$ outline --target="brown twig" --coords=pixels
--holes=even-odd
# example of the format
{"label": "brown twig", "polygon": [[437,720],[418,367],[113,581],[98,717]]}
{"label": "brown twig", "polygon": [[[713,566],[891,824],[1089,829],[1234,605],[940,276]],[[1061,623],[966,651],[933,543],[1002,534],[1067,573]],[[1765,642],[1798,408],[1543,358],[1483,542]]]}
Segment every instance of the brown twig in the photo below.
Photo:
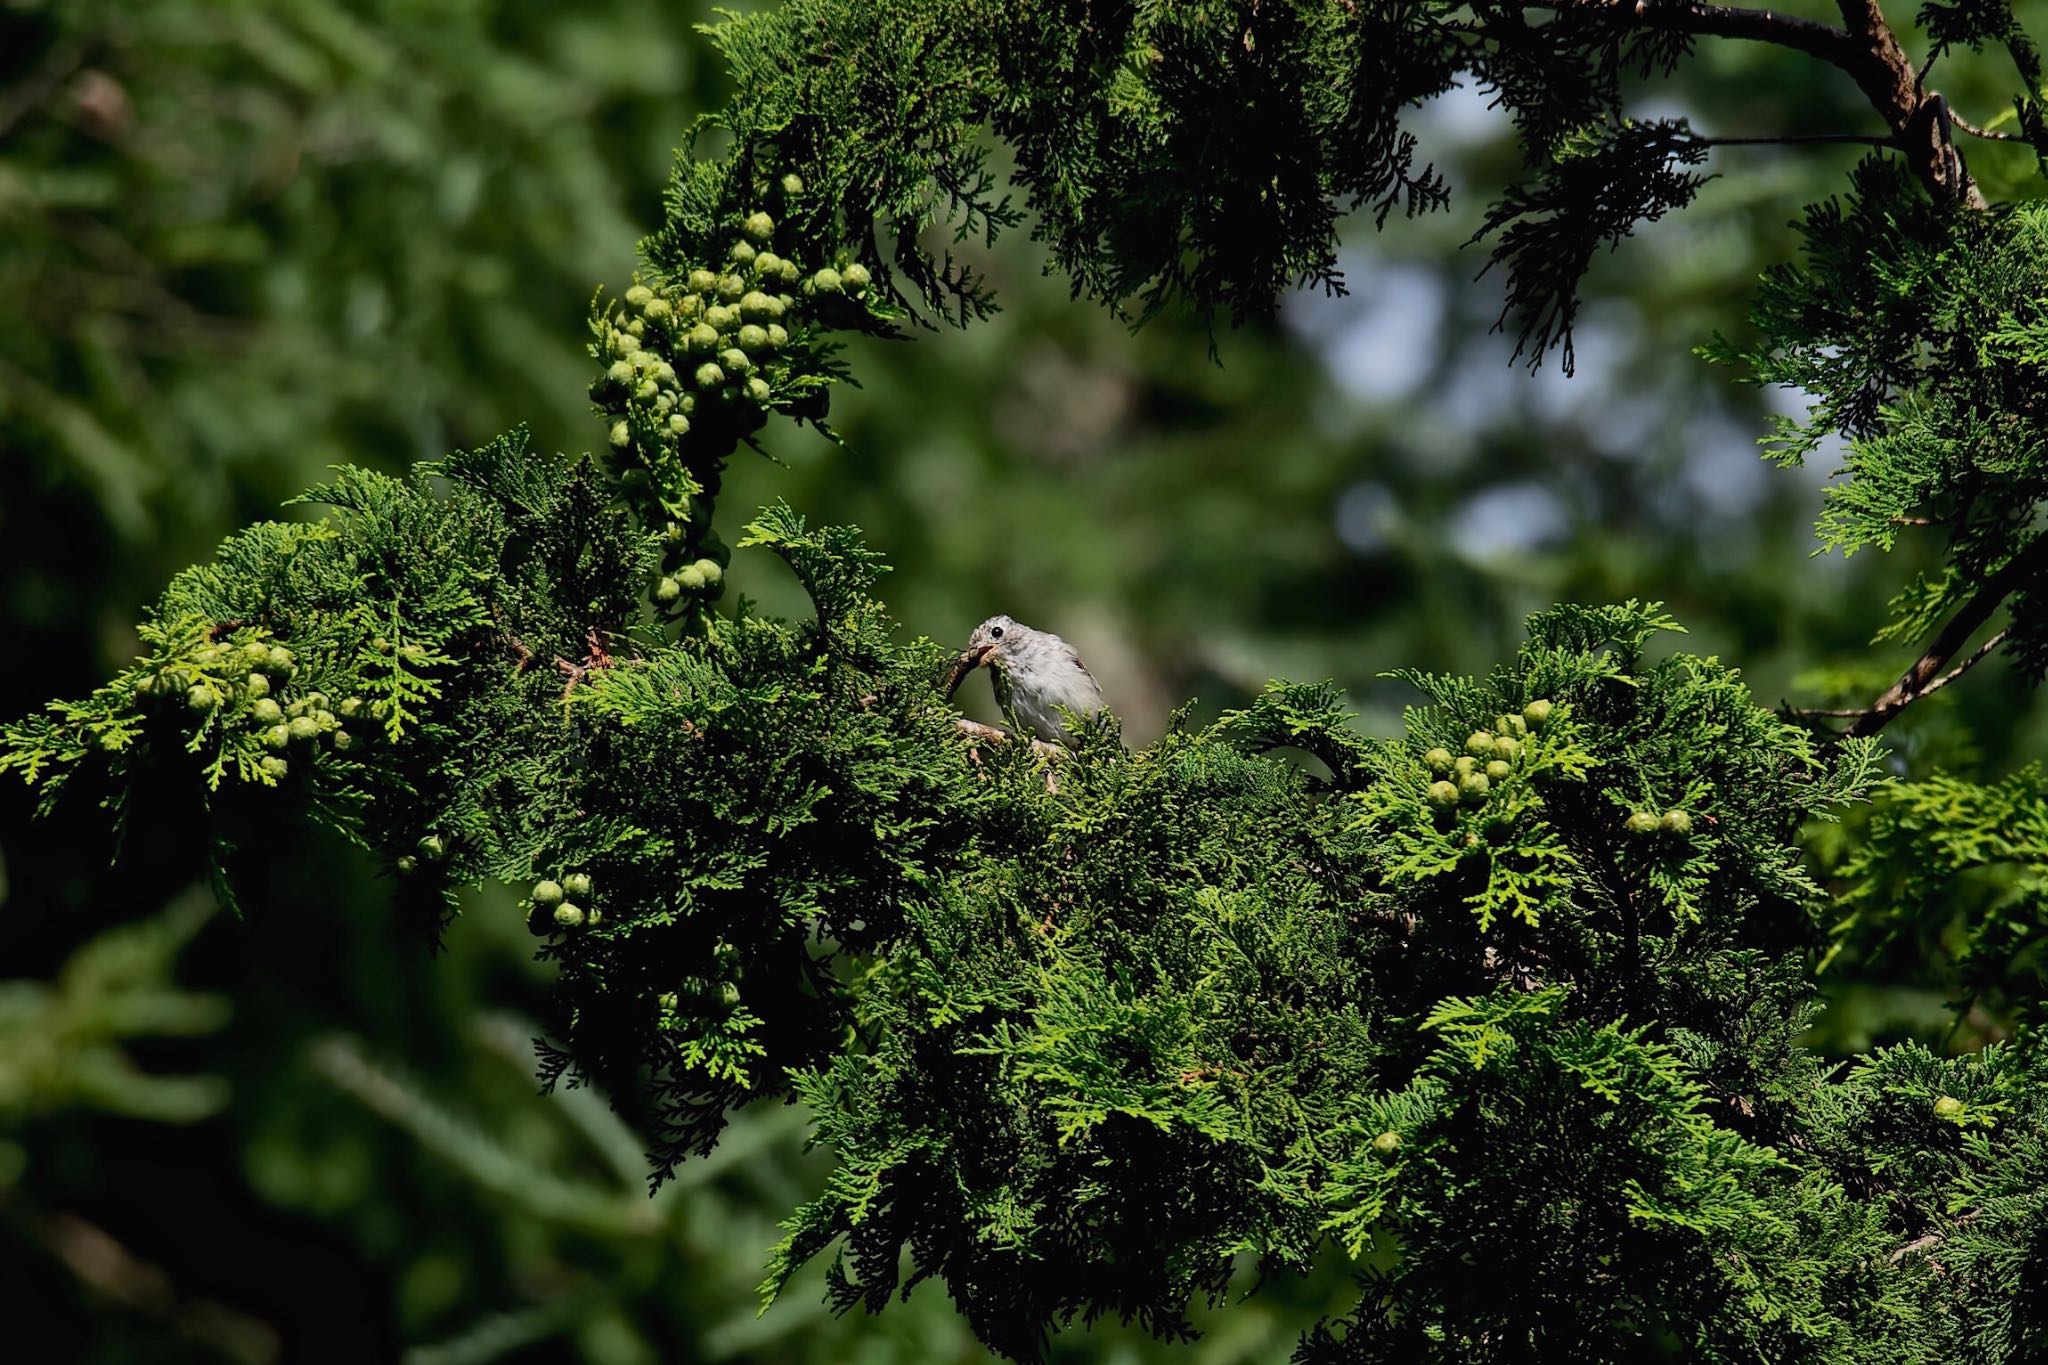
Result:
{"label": "brown twig", "polygon": [[2011,134],[1991,131],[1972,124],[1951,107],[1948,112],[1951,123],[1957,128],[1971,136],[1986,140],[2012,142],[2025,140]]}
{"label": "brown twig", "polygon": [[616,661],[606,648],[596,626],[589,626],[586,632],[586,657],[580,662],[573,662],[557,655],[553,660],[554,667],[566,677],[561,697],[566,701],[575,688],[591,671],[613,667]]}
{"label": "brown twig", "polygon": [[[1919,689],[1893,710],[1892,715],[1904,705],[1932,694],[1957,679],[1995,651],[2010,635],[2010,626],[1988,638],[1964,661]],[[1787,708],[1790,714],[1801,719],[1855,719],[1860,722],[1872,719],[1877,709],[1874,705],[1870,707],[1832,708]],[[1848,734],[1875,733],[1852,726]]]}
{"label": "brown twig", "polygon": [[1849,75],[1885,122],[1914,173],[1936,199],[1982,209],[1987,203],[1969,175],[1950,137],[1951,113],[1941,93],[1925,90],[1914,67],[1875,0],[1837,0],[1843,23],[1839,26],[1770,10],[1673,0],[1529,0],[1527,7],[1565,13],[1602,14],[1633,21],[1646,28],[1772,43],[1811,55]]}
{"label": "brown twig", "polygon": [[[1847,731],[1850,736],[1873,735],[1914,700],[1953,680],[1953,676],[1941,676],[1951,660],[2010,594],[2048,566],[2048,535],[2041,535],[1986,579],[1916,661],[1891,688],[1873,702]],[[1996,643],[1995,639],[1965,663],[1965,669],[1979,661]]]}
{"label": "brown twig", "polygon": [[[961,733],[976,741],[988,743],[1006,743],[1019,737],[1011,731],[956,716],[954,723]],[[1044,760],[1065,759],[1068,751],[1062,747],[1033,737],[1030,742],[1034,754]],[[1044,774],[1048,792],[1058,792],[1058,783],[1052,764],[1048,761]],[[969,748],[969,761],[979,764],[977,749]]]}

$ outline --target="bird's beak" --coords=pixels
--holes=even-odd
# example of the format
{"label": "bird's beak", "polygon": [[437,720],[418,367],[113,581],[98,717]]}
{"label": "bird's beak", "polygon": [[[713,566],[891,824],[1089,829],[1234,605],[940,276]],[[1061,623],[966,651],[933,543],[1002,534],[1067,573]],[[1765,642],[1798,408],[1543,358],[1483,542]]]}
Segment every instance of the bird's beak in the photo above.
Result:
{"label": "bird's beak", "polygon": [[965,677],[986,662],[995,647],[985,644],[963,651],[952,664],[946,679],[944,694],[950,700]]}

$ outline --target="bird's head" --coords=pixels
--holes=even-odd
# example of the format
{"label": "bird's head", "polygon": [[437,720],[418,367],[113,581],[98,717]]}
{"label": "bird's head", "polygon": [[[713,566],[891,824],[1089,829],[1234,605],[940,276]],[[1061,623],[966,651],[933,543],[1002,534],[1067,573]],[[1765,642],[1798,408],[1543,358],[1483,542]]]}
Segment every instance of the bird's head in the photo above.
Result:
{"label": "bird's head", "polygon": [[948,676],[945,693],[949,699],[967,675],[977,668],[999,662],[1002,650],[1007,642],[1029,633],[1028,628],[1022,626],[1006,615],[998,615],[989,618],[976,627],[966,647],[954,662]]}

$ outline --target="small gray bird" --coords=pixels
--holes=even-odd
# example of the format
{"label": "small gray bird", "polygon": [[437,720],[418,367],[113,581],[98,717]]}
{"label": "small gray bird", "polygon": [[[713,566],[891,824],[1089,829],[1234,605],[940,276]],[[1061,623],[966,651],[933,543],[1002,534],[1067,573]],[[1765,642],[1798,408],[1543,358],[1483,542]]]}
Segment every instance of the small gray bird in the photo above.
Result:
{"label": "small gray bird", "polygon": [[982,666],[990,667],[997,703],[1007,712],[1011,711],[1042,739],[1072,745],[1073,739],[1064,726],[1058,708],[1063,707],[1078,716],[1093,715],[1106,705],[1100,688],[1071,645],[1058,636],[1021,625],[1006,615],[989,617],[975,629],[965,650],[954,661],[944,689],[949,700],[969,673]]}

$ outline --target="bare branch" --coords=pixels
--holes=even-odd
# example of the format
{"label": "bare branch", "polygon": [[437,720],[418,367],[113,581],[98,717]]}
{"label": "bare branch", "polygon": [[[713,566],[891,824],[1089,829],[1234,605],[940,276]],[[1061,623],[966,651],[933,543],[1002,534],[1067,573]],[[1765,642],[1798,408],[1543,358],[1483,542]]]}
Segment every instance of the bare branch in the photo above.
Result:
{"label": "bare branch", "polygon": [[1976,665],[2000,646],[2010,634],[2010,626],[1992,635],[1968,658],[1924,688],[1919,695],[1923,697],[1941,689]]}
{"label": "bare branch", "polygon": [[1951,123],[1957,128],[1969,135],[1985,140],[2011,142],[2025,140],[2012,134],[1992,131],[1974,125],[1957,113],[1951,107],[1948,112]]}
{"label": "bare branch", "polygon": [[1923,89],[1920,77],[1874,0],[1836,0],[1844,22],[1841,27],[1769,10],[1672,0],[1529,0],[1529,8],[1581,13],[1605,13],[1652,28],[1698,35],[1768,42],[1814,56],[1849,75],[1887,124],[1914,173],[1937,199],[1983,209],[1987,203],[1969,175],[1950,137],[1951,112],[1941,94]]}
{"label": "bare branch", "polygon": [[1930,644],[1924,653],[1846,732],[1853,736],[1873,735],[1913,701],[1947,683],[1986,654],[2004,637],[2003,631],[1964,664],[1963,668],[1944,676],[1942,671],[2008,596],[2048,567],[2048,534],[2037,537],[1984,582]]}
{"label": "bare branch", "polygon": [[1898,137],[1842,133],[1763,136],[1702,136],[1695,139],[1700,143],[1711,146],[1829,144],[1852,144],[1878,146],[1898,149],[1900,145]]}

